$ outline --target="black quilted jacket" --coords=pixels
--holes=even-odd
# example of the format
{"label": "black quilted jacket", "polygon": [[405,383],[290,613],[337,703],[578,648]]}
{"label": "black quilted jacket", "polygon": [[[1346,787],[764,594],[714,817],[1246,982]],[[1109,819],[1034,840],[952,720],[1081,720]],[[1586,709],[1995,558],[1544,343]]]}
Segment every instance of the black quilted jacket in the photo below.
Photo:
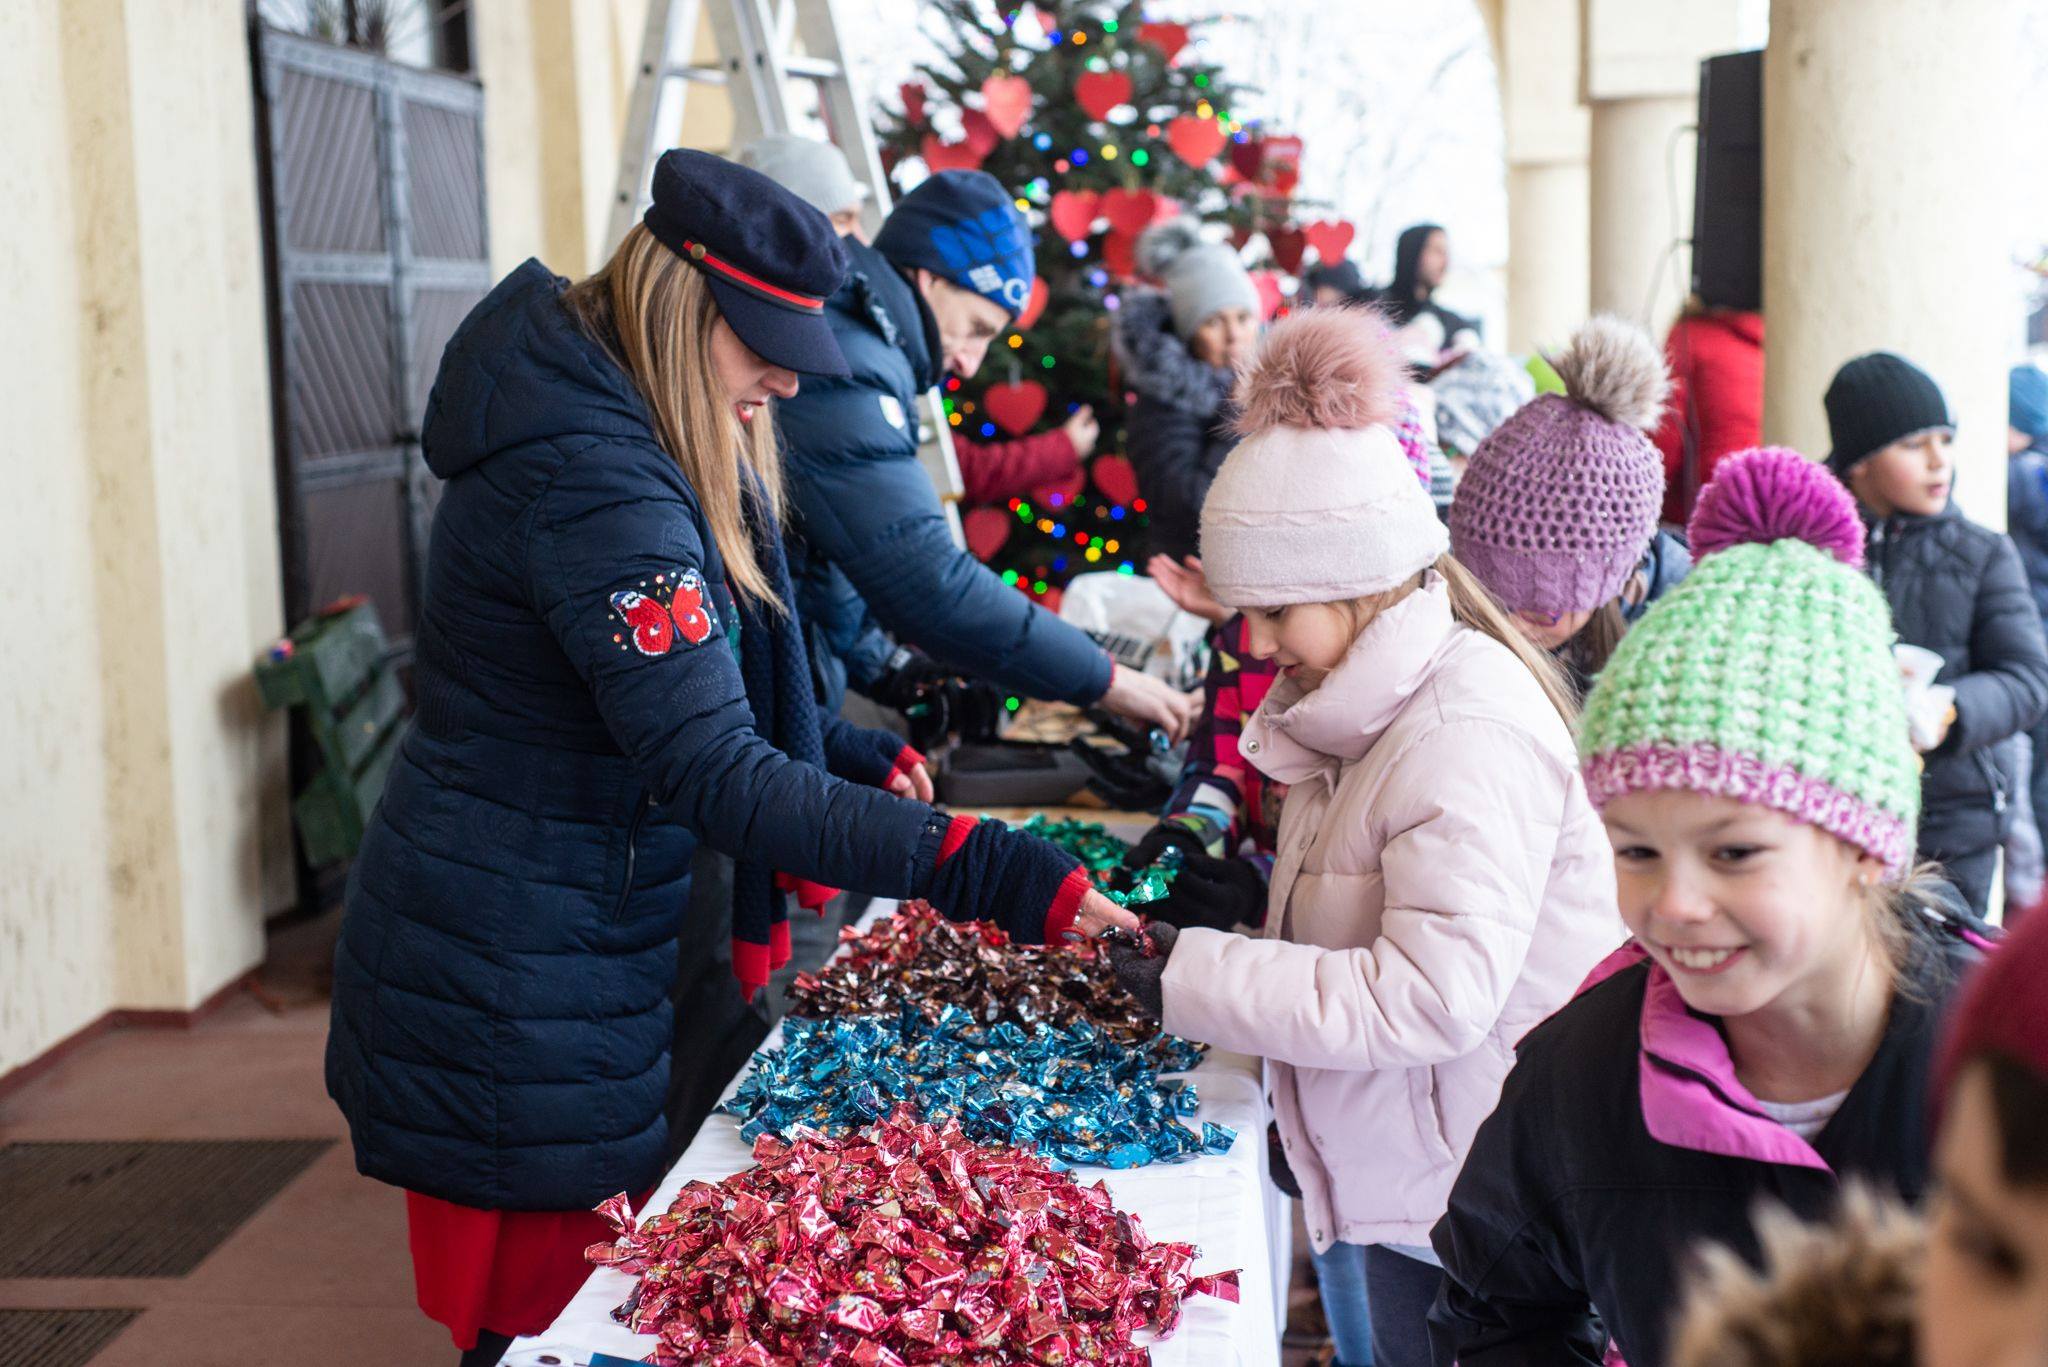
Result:
{"label": "black quilted jacket", "polygon": [[2033,726],[2048,709],[2048,647],[2019,555],[2008,537],[1972,523],[1952,506],[1936,517],[1868,518],[1867,570],[1888,598],[1899,640],[1939,653],[1946,661],[1937,681],[1957,689],[1957,717],[1944,744],[1926,756],[1919,850],[1925,859],[1962,855],[2000,843],[2010,827],[2017,758],[2014,737]]}

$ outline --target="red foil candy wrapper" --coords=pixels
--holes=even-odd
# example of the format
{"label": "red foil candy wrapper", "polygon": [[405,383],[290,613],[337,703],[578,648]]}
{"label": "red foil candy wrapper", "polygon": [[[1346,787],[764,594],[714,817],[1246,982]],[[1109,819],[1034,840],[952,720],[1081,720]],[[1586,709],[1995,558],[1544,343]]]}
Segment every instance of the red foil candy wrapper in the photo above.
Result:
{"label": "red foil candy wrapper", "polygon": [[926,902],[912,901],[864,935],[845,929],[841,953],[819,973],[799,975],[790,988],[791,1013],[804,1017],[894,1015],[906,1003],[915,1005],[929,1023],[937,1024],[942,1006],[957,1005],[983,1026],[1009,1021],[1028,1031],[1039,1024],[1068,1026],[1087,1021],[1120,1045],[1141,1046],[1158,1036],[1161,1026],[1118,984],[1094,940],[1059,946],[1016,946],[1002,930],[985,921],[951,923]]}
{"label": "red foil candy wrapper", "polygon": [[837,1141],[801,1129],[786,1142],[766,1134],[754,1143],[756,1166],[718,1183],[690,1182],[666,1212],[636,1222],[622,1195],[597,1209],[621,1234],[586,1251],[589,1261],[638,1275],[638,1286],[614,1316],[632,1330],[660,1340],[646,1361],[669,1367],[919,1367],[924,1364],[1139,1367],[1151,1358],[1132,1336],[1173,1331],[1186,1296],[1204,1294],[1237,1300],[1237,1271],[1193,1277],[1194,1247],[1149,1240],[1136,1216],[1116,1210],[1103,1183],[1084,1187],[1024,1149],[971,1144],[955,1124],[934,1128],[903,1111]]}

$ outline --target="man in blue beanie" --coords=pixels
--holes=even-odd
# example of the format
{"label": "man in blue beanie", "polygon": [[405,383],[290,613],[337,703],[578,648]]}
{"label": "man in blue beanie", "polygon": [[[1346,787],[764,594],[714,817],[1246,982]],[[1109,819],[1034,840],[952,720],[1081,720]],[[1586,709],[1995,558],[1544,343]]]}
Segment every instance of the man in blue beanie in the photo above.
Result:
{"label": "man in blue beanie", "polygon": [[801,392],[776,408],[787,452],[790,565],[823,702],[836,710],[847,687],[885,700],[907,670],[921,669],[882,630],[950,669],[990,681],[1020,695],[1100,706],[1181,735],[1192,718],[1193,700],[1149,676],[1120,667],[1088,635],[1027,600],[952,541],[936,491],[918,461],[918,397],[948,373],[967,378],[1028,301],[1035,274],[1032,233],[1001,184],[984,172],[957,170],[934,174],[898,203],[870,246],[846,240],[851,265],[845,285],[827,302],[826,317],[852,372],[845,379],[807,377]]}

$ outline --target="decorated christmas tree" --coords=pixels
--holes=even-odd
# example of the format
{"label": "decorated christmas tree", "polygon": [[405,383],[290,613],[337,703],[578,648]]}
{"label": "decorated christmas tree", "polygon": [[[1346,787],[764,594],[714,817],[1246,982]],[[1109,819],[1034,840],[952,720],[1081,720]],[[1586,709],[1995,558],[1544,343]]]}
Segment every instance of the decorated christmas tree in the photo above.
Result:
{"label": "decorated christmas tree", "polygon": [[[1043,599],[1077,572],[1144,570],[1146,512],[1123,446],[1124,395],[1113,371],[1108,335],[1121,293],[1133,287],[1137,236],[1152,223],[1179,213],[1224,225],[1237,245],[1259,250],[1284,272],[1299,269],[1306,238],[1290,219],[1301,142],[1262,134],[1217,66],[1202,57],[1190,25],[1148,21],[1138,0],[1054,0],[1018,6],[975,0],[938,0],[946,56],[900,88],[902,112],[884,115],[878,131],[886,164],[901,178],[963,166],[988,171],[1012,191],[1038,234],[1038,278],[1030,304],[973,378],[946,380],[946,404],[957,437],[970,440],[1006,439],[1058,425],[1081,404],[1092,405],[1102,429],[1082,485],[965,513],[970,545],[1023,590]],[[1261,284],[1271,309],[1281,297],[1277,278]]]}

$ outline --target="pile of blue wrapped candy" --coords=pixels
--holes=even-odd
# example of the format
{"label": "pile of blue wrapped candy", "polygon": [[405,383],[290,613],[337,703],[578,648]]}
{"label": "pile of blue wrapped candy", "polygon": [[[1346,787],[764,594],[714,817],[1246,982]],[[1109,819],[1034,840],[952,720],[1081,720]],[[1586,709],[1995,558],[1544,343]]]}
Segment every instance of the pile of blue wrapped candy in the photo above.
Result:
{"label": "pile of blue wrapped candy", "polygon": [[931,1124],[955,1118],[974,1142],[1035,1146],[1042,1155],[1060,1162],[1124,1168],[1227,1152],[1236,1136],[1229,1128],[1205,1122],[1198,1133],[1179,1119],[1196,1111],[1199,1102],[1192,1084],[1162,1075],[1191,1070],[1201,1058],[1201,1046],[1163,1033],[1139,1045],[1122,1042],[1085,1021],[1027,1029],[1006,1021],[983,1026],[959,1006],[944,1006],[933,1021],[908,1003],[893,1015],[784,1020],[784,1047],[760,1053],[735,1094],[720,1109],[743,1120],[742,1136],[750,1141],[767,1132],[784,1138],[801,1126],[835,1137],[884,1117],[907,1101]]}

